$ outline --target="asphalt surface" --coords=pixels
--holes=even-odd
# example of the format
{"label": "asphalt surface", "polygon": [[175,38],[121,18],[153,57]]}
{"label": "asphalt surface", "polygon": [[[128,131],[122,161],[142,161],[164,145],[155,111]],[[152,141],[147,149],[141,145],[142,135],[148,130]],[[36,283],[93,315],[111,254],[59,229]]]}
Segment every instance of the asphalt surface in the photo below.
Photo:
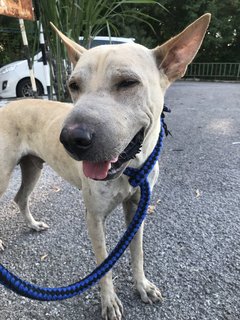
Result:
{"label": "asphalt surface", "polygon": [[[163,302],[152,306],[143,304],[133,288],[129,252],[125,253],[114,269],[114,282],[125,309],[125,319],[168,320],[240,320],[240,84],[226,83],[208,83],[178,82],[167,91],[166,104],[173,110],[166,120],[173,136],[165,139],[165,146],[160,163],[160,177],[152,198],[152,204],[156,208],[146,219],[144,236],[145,268],[148,278],[160,287],[164,298]],[[28,280],[42,285],[59,286],[75,282],[94,269],[95,263],[86,229],[81,193],[55,175],[46,165],[43,175],[31,198],[31,208],[34,216],[48,223],[51,228],[44,233],[37,233],[28,229],[12,200],[20,182],[19,167],[15,171],[8,190],[0,201],[0,234],[7,247],[4,253],[0,253],[0,262],[17,274]],[[63,320],[84,319],[95,320],[101,318],[100,301],[98,285],[81,296],[60,302],[39,302],[20,297],[0,286],[0,320]],[[124,220],[120,207],[107,223],[107,241],[112,249],[124,231]]]}

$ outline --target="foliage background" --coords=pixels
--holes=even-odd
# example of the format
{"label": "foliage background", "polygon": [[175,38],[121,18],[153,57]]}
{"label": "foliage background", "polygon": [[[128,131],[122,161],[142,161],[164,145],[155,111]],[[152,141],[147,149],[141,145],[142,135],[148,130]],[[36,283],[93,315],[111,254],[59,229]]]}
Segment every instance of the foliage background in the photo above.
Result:
{"label": "foliage background", "polygon": [[[240,0],[218,1],[220,0],[201,0],[195,1],[187,0],[183,1],[173,0],[162,0],[157,2],[164,6],[168,11],[156,4],[144,4],[124,3],[116,8],[115,13],[108,19],[109,27],[115,25],[111,29],[111,34],[135,38],[137,42],[145,45],[149,47],[153,47],[163,42],[181,30],[192,21],[204,13],[209,11],[212,15],[212,20],[209,29],[209,33],[204,42],[204,46],[197,58],[198,61],[211,62],[239,62],[240,58]],[[96,18],[97,10],[96,6],[99,1],[82,1],[78,0],[79,5],[85,2],[85,7],[81,11],[81,20],[77,19],[76,12],[76,8],[70,8],[70,0],[65,7],[65,12],[61,14],[63,21],[59,27],[64,26],[65,32],[74,38],[74,29],[82,33],[88,28],[87,32],[104,35],[108,34],[106,19],[105,20],[105,28],[103,21],[97,21],[103,25],[91,31],[91,21]],[[16,60],[23,56],[22,46],[17,19],[0,16],[0,65]],[[36,31],[33,22],[26,22],[26,26],[30,43],[32,48]],[[132,11],[139,12],[139,11],[156,19],[156,20],[147,19],[153,28],[135,17]],[[55,0],[46,1],[40,1],[45,7],[45,16],[47,16],[51,10],[50,5],[55,5]],[[70,30],[66,30],[64,20],[72,19],[71,16],[75,12],[74,22],[75,26]],[[109,0],[101,1],[102,7],[114,2]],[[97,14],[102,15],[104,21],[104,9],[100,10]],[[92,3],[92,6],[87,7],[86,3]],[[125,15],[121,15],[123,10],[125,10]]]}
{"label": "foliage background", "polygon": [[195,61],[202,62],[240,62],[240,0],[230,0],[226,1],[212,0],[200,0],[196,1],[188,0],[183,1],[173,0],[161,0],[161,3],[168,11],[162,9],[158,7],[141,6],[141,10],[155,18],[157,18],[161,21],[157,24],[154,20],[152,23],[155,34],[153,34],[146,29],[141,27],[138,23],[131,22],[131,24],[122,26],[122,33],[127,36],[131,36],[135,35],[137,41],[149,47],[153,47],[167,40],[185,27],[204,13],[209,12],[213,15],[209,28],[208,35],[205,39],[202,47]]}
{"label": "foliage background", "polygon": [[[51,21],[68,36],[78,42],[79,34],[84,36],[87,44],[91,36],[100,35],[122,36],[135,38],[137,42],[151,48],[162,43],[182,30],[190,23],[206,12],[211,12],[212,18],[207,36],[194,62],[240,62],[240,0],[221,1],[217,0],[200,0],[196,1],[188,0],[183,1],[175,0],[162,0],[156,1],[148,0],[35,0],[40,4],[41,20],[44,26],[47,45],[50,47],[50,54],[56,61],[62,61],[66,54],[58,38],[50,27],[49,21]],[[17,19],[0,16],[0,66],[17,60],[25,59],[21,36]],[[55,86],[57,82],[58,89],[54,88],[59,94],[58,99],[64,99],[66,78],[64,67],[61,63],[57,62],[55,69]],[[32,56],[38,51],[38,30],[35,22],[26,21],[26,28]]]}

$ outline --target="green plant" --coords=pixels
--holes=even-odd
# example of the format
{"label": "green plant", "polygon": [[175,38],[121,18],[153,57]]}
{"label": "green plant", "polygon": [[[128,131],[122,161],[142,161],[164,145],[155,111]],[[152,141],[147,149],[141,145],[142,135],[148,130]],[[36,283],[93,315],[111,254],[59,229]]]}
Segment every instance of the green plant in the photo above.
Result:
{"label": "green plant", "polygon": [[84,37],[86,47],[90,47],[92,38],[102,32],[104,32],[110,37],[113,35],[119,35],[117,21],[130,17],[137,20],[151,28],[151,21],[156,19],[138,9],[138,5],[145,4],[153,4],[161,6],[157,1],[149,0],[123,0],[119,1],[103,0],[40,0],[41,21],[45,32],[47,43],[50,49],[50,61],[53,72],[53,79],[55,79],[55,89],[58,100],[65,100],[67,95],[66,84],[67,75],[70,65],[66,63],[67,59],[66,54],[59,38],[55,35],[50,26],[49,21],[53,22],[57,27],[70,38],[77,42],[80,35]]}

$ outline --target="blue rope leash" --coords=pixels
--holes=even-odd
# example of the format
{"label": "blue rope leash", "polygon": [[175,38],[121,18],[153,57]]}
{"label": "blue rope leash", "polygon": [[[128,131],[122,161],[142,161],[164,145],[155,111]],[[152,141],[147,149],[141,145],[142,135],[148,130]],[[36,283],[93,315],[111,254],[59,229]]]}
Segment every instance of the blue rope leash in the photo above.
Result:
{"label": "blue rope leash", "polygon": [[[164,121],[164,114],[161,115],[161,129],[158,141],[152,153],[142,167],[139,169],[129,167],[125,169],[124,174],[129,176],[129,183],[134,187],[140,186],[141,195],[137,210],[128,228],[116,246],[105,260],[90,274],[78,282],[65,287],[51,288],[41,287],[21,279],[9,271],[2,265],[0,263],[0,283],[17,294],[36,300],[43,301],[54,301],[67,299],[82,293],[92,286],[102,278],[115,264],[122,255],[139,229],[143,221],[146,216],[151,194],[150,186],[147,178],[157,161],[162,149],[164,133],[167,135],[169,132]],[[170,112],[170,110],[164,106],[163,111]]]}

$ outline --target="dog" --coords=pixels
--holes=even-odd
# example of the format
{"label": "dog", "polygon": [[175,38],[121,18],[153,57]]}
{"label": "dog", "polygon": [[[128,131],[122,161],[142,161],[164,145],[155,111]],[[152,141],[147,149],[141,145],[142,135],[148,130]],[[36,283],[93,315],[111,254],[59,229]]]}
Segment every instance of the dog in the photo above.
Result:
{"label": "dog", "polygon": [[[0,110],[0,167],[1,177],[0,194],[4,193],[14,167],[19,163],[22,171],[22,183],[15,199],[30,228],[40,231],[49,228],[45,223],[34,219],[29,209],[28,199],[40,175],[43,163],[49,164],[59,175],[82,191],[87,213],[86,214],[87,225],[98,265],[107,257],[104,230],[105,219],[117,205],[122,204],[125,214],[126,226],[130,223],[135,212],[140,198],[140,189],[131,187],[123,171],[128,166],[136,168],[141,167],[153,150],[157,141],[160,129],[160,116],[162,112],[165,92],[171,83],[184,75],[187,67],[196,54],[202,42],[210,21],[210,14],[205,14],[190,25],[185,30],[162,45],[151,50],[137,43],[100,46],[87,50],[67,37],[53,26],[66,48],[74,69],[69,80],[69,90],[74,104],[32,99],[12,102]],[[130,244],[133,274],[136,288],[144,302],[152,304],[162,299],[159,289],[145,277],[143,266],[143,254],[142,243],[143,225]],[[102,310],[102,317],[107,320],[122,319],[123,307],[115,292],[112,280],[112,273],[108,272],[100,282]],[[148,179],[152,190],[158,176],[158,165],[156,164]],[[3,250],[2,241],[0,245]]]}

